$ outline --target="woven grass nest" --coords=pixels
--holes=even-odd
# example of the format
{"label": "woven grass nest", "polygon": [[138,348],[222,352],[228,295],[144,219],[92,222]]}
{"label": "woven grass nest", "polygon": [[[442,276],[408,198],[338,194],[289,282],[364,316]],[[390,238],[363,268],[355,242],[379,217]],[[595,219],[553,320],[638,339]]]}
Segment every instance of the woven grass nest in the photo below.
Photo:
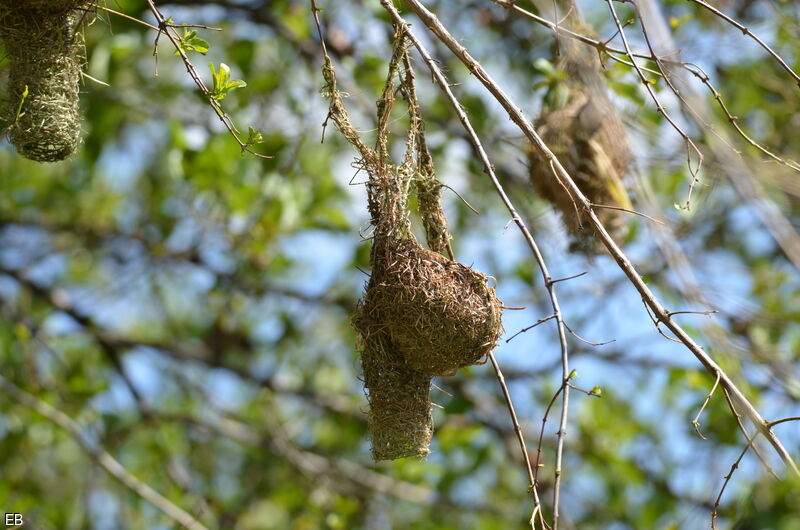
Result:
{"label": "woven grass nest", "polygon": [[79,28],[87,12],[88,1],[83,0],[0,0],[0,36],[10,63],[8,84],[2,111],[2,119],[9,128],[11,142],[22,156],[41,162],[52,162],[64,160],[74,152],[80,141],[79,86],[81,75],[83,43]]}
{"label": "woven grass nest", "polygon": [[397,249],[387,250],[382,272],[368,288],[360,309],[360,328],[384,327],[394,346],[410,368],[429,376],[453,375],[458,368],[482,362],[495,346],[502,332],[500,304],[485,275],[458,262],[447,259],[440,254],[424,248],[411,239],[399,244]]}
{"label": "woven grass nest", "polygon": [[[622,120],[608,96],[600,62],[594,50],[579,49],[576,43],[567,42],[556,67],[565,72],[566,101],[559,105],[544,105],[536,124],[539,134],[592,204],[633,209],[623,182],[631,161],[631,153]],[[536,191],[559,211],[573,241],[571,249],[590,254],[598,252],[603,248],[595,238],[584,212],[577,208],[562,184],[558,182],[548,162],[532,150],[529,157],[531,182]],[[619,210],[595,208],[598,217],[614,237],[621,238],[625,232],[623,213]]]}
{"label": "woven grass nest", "polygon": [[353,318],[353,323],[360,336],[365,383],[370,401],[370,421],[373,457],[378,460],[427,455],[433,429],[431,406],[428,396],[432,376],[453,375],[458,368],[483,362],[502,334],[501,305],[485,275],[438,253],[424,248],[411,238],[394,243],[376,251],[372,278]]}

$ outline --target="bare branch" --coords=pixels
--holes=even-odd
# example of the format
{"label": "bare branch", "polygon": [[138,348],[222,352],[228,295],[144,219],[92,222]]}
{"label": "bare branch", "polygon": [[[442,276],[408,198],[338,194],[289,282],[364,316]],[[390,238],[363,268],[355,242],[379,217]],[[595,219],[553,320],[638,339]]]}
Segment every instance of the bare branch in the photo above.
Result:
{"label": "bare branch", "polygon": [[699,419],[704,410],[708,404],[716,389],[719,383],[720,378],[718,373],[715,382],[710,391],[706,397],[700,409],[695,417],[692,421],[692,425],[693,425],[698,435],[704,440],[707,438],[701,433],[700,428]]}
{"label": "bare branch", "polygon": [[662,221],[646,214],[630,209],[622,207],[609,205],[603,205],[595,203],[592,203],[592,206],[596,208],[616,210],[621,211],[643,217],[649,220],[658,224],[664,225],[665,223]]}
{"label": "bare branch", "polygon": [[752,32],[745,26],[709,4],[702,0],[686,0],[706,9],[726,22],[730,24],[755,41],[775,59],[785,71],[791,75],[800,87],[800,76],[769,46],[765,42]]}
{"label": "bare branch", "polygon": [[552,315],[542,318],[538,320],[533,324],[522,329],[510,337],[511,338],[506,339],[506,343],[510,342],[513,339],[517,336],[530,330],[545,322],[550,320],[556,318],[556,314],[552,314]]}
{"label": "bare branch", "polygon": [[607,341],[597,342],[590,341],[584,338],[579,335],[569,326],[565,324],[568,330],[574,337],[583,342],[591,346],[600,346],[612,343],[616,341],[616,339],[611,339]]}
{"label": "bare branch", "polygon": [[[625,50],[616,48],[608,45],[608,41],[601,41],[570,30],[560,25],[547,20],[532,13],[506,0],[490,0],[493,2],[517,13],[535,22],[552,30],[556,36],[565,36],[579,41],[596,49],[601,58],[604,54],[615,61],[630,67],[634,67],[631,63],[612,54],[628,55]],[[650,55],[639,53],[633,53],[634,57],[651,60],[653,59]],[[639,67],[643,70],[657,76],[662,76],[661,72],[644,67]]]}
{"label": "bare branch", "polygon": [[737,132],[745,141],[768,157],[781,164],[795,171],[800,171],[800,164],[792,160],[785,160],[760,144],[753,139],[742,129],[736,116],[732,115],[721,95],[715,87],[710,81],[710,78],[702,68],[695,63],[683,63],[683,68],[694,76],[707,87],[710,92],[727,119]]}
{"label": "bare branch", "polygon": [[535,503],[531,518],[531,525],[535,530],[535,515],[539,513],[543,527],[546,527],[543,517],[542,507],[538,495],[535,478],[533,473],[530,459],[524,439],[521,426],[517,418],[513,403],[502,372],[493,352],[489,352],[488,356],[493,367],[504,396],[509,412],[521,449],[530,484],[531,493],[534,495]]}
{"label": "bare branch", "polygon": [[[750,442],[756,437],[758,433],[752,436],[748,432],[743,423],[741,416],[736,409],[734,404],[728,392],[723,388],[723,394],[730,409],[736,421],[738,426],[746,441]],[[757,445],[752,445],[753,450],[767,471],[778,481],[779,477],[760,452]]]}
{"label": "bare branch", "polygon": [[783,423],[795,421],[800,421],[800,416],[797,416],[793,417],[788,417],[773,421],[769,423],[769,426],[772,427]]}
{"label": "bare branch", "polygon": [[732,465],[729,473],[725,475],[722,487],[721,487],[713,506],[711,514],[711,527],[713,530],[717,530],[716,521],[721,500],[723,494],[734,473],[738,468],[741,461],[751,446],[753,441],[750,440]]}

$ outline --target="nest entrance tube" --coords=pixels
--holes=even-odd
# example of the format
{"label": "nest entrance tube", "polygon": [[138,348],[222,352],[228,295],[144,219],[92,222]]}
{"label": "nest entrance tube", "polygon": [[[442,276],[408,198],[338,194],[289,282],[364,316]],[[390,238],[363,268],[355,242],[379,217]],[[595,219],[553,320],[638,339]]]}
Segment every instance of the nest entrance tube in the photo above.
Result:
{"label": "nest entrance tube", "polygon": [[11,142],[22,156],[40,162],[53,162],[66,159],[74,152],[80,140],[79,87],[81,76],[83,41],[78,30],[87,12],[84,8],[89,4],[84,0],[0,0],[0,34],[9,62],[9,76],[2,116],[9,129]]}
{"label": "nest entrance tube", "polygon": [[[361,359],[365,385],[369,399],[369,420],[371,436],[372,453],[374,461],[411,457],[421,458],[428,455],[433,432],[432,407],[428,397],[431,385],[431,378],[408,367],[398,355],[385,332],[371,333],[371,329],[366,322],[366,326],[360,332],[362,344]],[[359,328],[358,318],[354,318],[354,325]]]}
{"label": "nest entrance tube", "polygon": [[[380,460],[427,456],[433,432],[432,405],[429,398],[432,376],[454,375],[459,367],[482,363],[502,334],[501,305],[485,275],[453,260],[449,233],[440,200],[440,188],[425,138],[405,36],[401,28],[395,27],[396,32],[387,80],[378,107],[377,143],[374,149],[365,145],[351,123],[336,84],[335,73],[329,57],[325,55],[323,95],[330,99],[329,115],[345,138],[359,150],[361,157],[354,165],[370,174],[367,184],[368,206],[374,228],[370,279],[352,320],[359,337],[357,345],[360,352],[368,401],[373,459]],[[388,134],[392,106],[398,94],[405,100],[408,112],[405,156],[400,163],[393,163],[389,155]],[[412,190],[417,192],[418,206],[429,249],[423,248],[412,234],[408,198]]]}

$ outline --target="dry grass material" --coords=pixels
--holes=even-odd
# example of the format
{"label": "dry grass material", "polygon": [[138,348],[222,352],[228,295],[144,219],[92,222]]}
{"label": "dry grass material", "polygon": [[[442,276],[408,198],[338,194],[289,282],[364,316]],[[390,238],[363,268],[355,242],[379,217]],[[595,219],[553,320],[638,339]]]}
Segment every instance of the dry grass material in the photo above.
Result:
{"label": "dry grass material", "polygon": [[80,141],[79,88],[83,49],[82,36],[78,30],[86,14],[86,0],[0,0],[0,35],[10,62],[8,83],[2,116],[8,126],[11,142],[22,156],[41,162],[62,161],[73,153]]}
{"label": "dry grass material", "polygon": [[458,368],[484,362],[489,352],[495,347],[502,332],[500,303],[485,275],[466,266],[422,247],[412,240],[406,240],[385,250],[385,261],[365,294],[360,317],[362,331],[377,328],[385,330],[397,351],[411,369],[429,376],[453,375]]}
{"label": "dry grass material", "polygon": [[[623,182],[631,161],[631,153],[621,118],[608,96],[600,62],[594,50],[581,48],[575,42],[562,42],[561,58],[555,66],[566,74],[563,87],[567,94],[566,101],[560,106],[544,105],[537,122],[537,128],[542,138],[589,200],[594,204],[633,209]],[[596,242],[584,212],[578,208],[547,162],[536,152],[530,151],[530,179],[537,192],[560,210],[564,222],[573,239],[573,249],[590,254],[597,252],[603,247]],[[614,237],[621,238],[625,232],[623,213],[617,210],[599,208],[596,213]],[[585,33],[587,28],[579,28]]]}

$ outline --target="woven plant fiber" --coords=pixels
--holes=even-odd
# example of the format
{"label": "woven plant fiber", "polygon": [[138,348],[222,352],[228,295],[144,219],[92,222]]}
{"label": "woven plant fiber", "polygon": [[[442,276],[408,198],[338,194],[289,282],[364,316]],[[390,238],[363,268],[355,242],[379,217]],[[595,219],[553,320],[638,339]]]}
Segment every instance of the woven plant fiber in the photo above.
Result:
{"label": "woven plant fiber", "polygon": [[80,140],[79,88],[81,74],[83,43],[79,28],[86,14],[86,1],[66,0],[0,0],[0,34],[9,62],[9,76],[2,116],[9,128],[10,140],[20,154],[30,159],[41,162],[53,162],[63,160],[74,152]]}

